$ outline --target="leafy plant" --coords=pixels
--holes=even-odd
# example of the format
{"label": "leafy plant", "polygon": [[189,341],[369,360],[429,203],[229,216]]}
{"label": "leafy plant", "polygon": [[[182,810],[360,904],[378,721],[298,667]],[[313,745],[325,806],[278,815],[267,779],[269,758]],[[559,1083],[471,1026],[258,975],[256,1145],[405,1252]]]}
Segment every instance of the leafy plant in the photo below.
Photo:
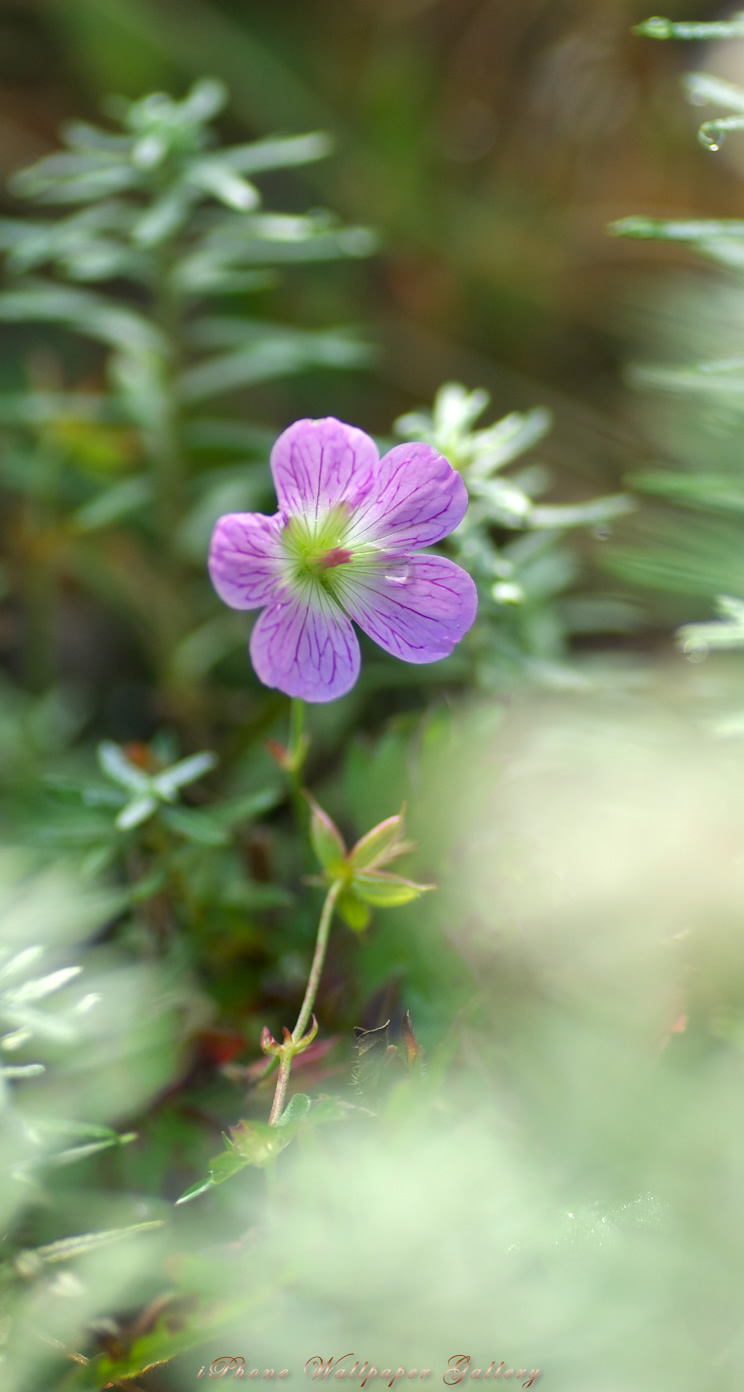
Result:
{"label": "leafy plant", "polygon": [[552,504],[539,501],[551,482],[545,466],[535,462],[506,477],[501,472],[541,441],[551,426],[551,414],[541,407],[524,414],[515,412],[487,427],[475,427],[490,398],[484,389],[469,391],[455,382],[442,386],[431,410],[410,412],[395,423],[395,432],[404,439],[423,439],[439,448],[462,474],[472,500],[466,517],[449,542],[454,555],[478,582],[480,601],[478,628],[474,636],[476,681],[487,690],[529,678],[548,685],[579,680],[579,673],[568,657],[573,633],[632,628],[635,620],[632,607],[609,596],[569,596],[579,576],[579,559],[565,538],[573,528],[606,529],[634,509],[633,499],[624,493],[573,504]]}
{"label": "leafy plant", "polygon": [[[655,465],[633,472],[628,482],[653,501],[643,510],[634,545],[613,548],[607,559],[612,570],[633,583],[717,605],[725,622],[684,625],[679,639],[688,656],[699,657],[709,648],[739,646],[738,595],[744,594],[740,520],[744,505],[744,491],[738,463],[742,430],[741,390],[744,379],[744,358],[735,352],[682,364],[634,364],[629,379],[639,389],[665,396],[687,429],[691,444],[677,452],[676,467]],[[739,303],[744,269],[744,223],[740,219],[658,218],[643,215],[623,218],[609,229],[616,236],[685,245],[718,267],[725,278],[723,289],[727,302]],[[718,151],[729,133],[744,128],[744,89],[708,73],[692,72],[682,78],[686,96],[694,106],[713,105],[732,113],[704,121],[699,128],[700,143],[709,151]],[[729,19],[703,23],[652,18],[637,27],[636,32],[650,38],[689,40],[741,37],[743,17],[737,13]],[[713,334],[726,339],[725,315],[719,313]],[[709,283],[704,294],[722,309],[715,288]]]}
{"label": "leafy plant", "polygon": [[[162,994],[162,982],[153,971],[120,958],[99,964],[86,941],[119,906],[114,895],[91,889],[82,890],[73,875],[58,866],[40,868],[30,857],[4,851],[0,856],[0,1156],[4,1239],[0,1270],[4,1315],[0,1354],[4,1383],[11,1388],[31,1385],[49,1356],[39,1336],[37,1305],[46,1302],[44,1335],[78,1343],[84,1318],[89,1318],[99,1299],[114,1301],[140,1269],[135,1249],[140,1236],[163,1227],[160,1215],[143,1220],[133,1204],[96,1206],[109,1222],[47,1241],[33,1240],[52,1201],[56,1175],[83,1167],[102,1154],[136,1141],[134,1132],[120,1133],[111,1123],[145,1105],[172,1073],[179,1022]],[[108,1264],[107,1251],[114,1244],[121,1245],[120,1263]],[[75,1209],[74,1181],[61,1208]]]}
{"label": "leafy plant", "polygon": [[[265,475],[261,460],[271,435],[222,409],[221,400],[247,388],[311,368],[354,368],[369,361],[369,348],[349,329],[304,329],[249,312],[250,301],[275,285],[278,270],[331,258],[365,256],[373,245],[367,230],[340,226],[328,213],[290,214],[265,210],[254,177],[325,157],[330,143],[320,133],[219,148],[211,124],[226,100],[221,83],[204,79],[180,102],[161,94],[108,104],[118,130],[73,122],[64,130],[65,147],[14,178],[14,192],[38,206],[41,217],[2,219],[0,233],[11,283],[0,296],[0,320],[55,326],[42,357],[29,357],[30,387],[0,398],[0,418],[5,434],[6,541],[9,556],[8,583],[23,599],[26,622],[26,675],[32,686],[45,689],[58,673],[56,632],[65,584],[71,583],[96,595],[119,614],[140,647],[158,683],[162,709],[182,718],[195,718],[198,682],[239,639],[239,631],[226,616],[212,613],[203,576],[203,554],[215,517],[229,505],[249,507],[264,493]],[[71,356],[72,374],[89,381],[105,365],[107,383],[68,390],[59,361]],[[69,343],[92,338],[105,352],[93,359]]]}

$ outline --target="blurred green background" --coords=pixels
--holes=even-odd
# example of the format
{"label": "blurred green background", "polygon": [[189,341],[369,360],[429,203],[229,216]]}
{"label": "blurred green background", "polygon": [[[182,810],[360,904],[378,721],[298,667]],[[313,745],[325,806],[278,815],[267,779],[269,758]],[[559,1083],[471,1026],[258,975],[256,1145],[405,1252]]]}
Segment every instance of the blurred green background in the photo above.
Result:
{"label": "blurred green background", "polygon": [[[220,76],[230,88],[230,104],[221,129],[231,140],[321,128],[333,133],[337,153],[290,180],[275,177],[278,198],[288,207],[319,203],[379,231],[382,252],[373,261],[307,279],[300,290],[308,316],[371,321],[381,352],[374,378],[317,385],[260,391],[261,414],[268,420],[330,410],[378,430],[413,403],[430,400],[440,381],[453,377],[490,388],[497,412],[544,402],[558,410],[558,429],[546,449],[560,464],[565,489],[574,476],[611,485],[647,441],[620,385],[620,368],[649,332],[667,268],[699,278],[690,255],[608,239],[606,225],[630,212],[723,216],[737,209],[738,189],[727,167],[695,144],[696,115],[681,99],[678,76],[705,56],[703,46],[652,44],[630,34],[649,7],[626,0],[287,0],[280,4],[251,0],[66,0],[12,4],[5,0],[0,7],[0,78],[3,116],[0,173],[5,176],[56,146],[59,123],[71,116],[98,119],[101,98],[114,91],[133,98],[155,88],[180,96],[196,76]],[[695,17],[714,18],[722,8],[702,1]],[[675,17],[686,12],[679,3],[666,8]]]}
{"label": "blurred green background", "polygon": [[[743,374],[674,376],[698,359],[737,357],[744,323],[742,270],[680,240],[609,236],[608,225],[631,214],[680,219],[739,217],[744,138],[733,134],[717,155],[701,147],[680,79],[692,67],[744,83],[744,42],[666,45],[632,35],[647,5],[599,0],[0,0],[0,183],[56,150],[65,121],[108,122],[110,96],[184,95],[204,76],[224,82],[229,98],[215,125],[222,145],[325,130],[334,142],[330,157],[257,175],[265,207],[288,215],[329,208],[353,237],[337,260],[300,254],[274,283],[218,302],[221,321],[188,304],[187,377],[199,353],[282,332],[301,349],[291,371],[236,383],[208,418],[140,353],[140,378],[115,375],[116,341],[90,342],[77,324],[25,322],[0,294],[2,561],[0,565],[0,828],[12,850],[0,860],[0,1008],[20,1069],[48,1064],[49,1076],[0,1071],[9,1258],[0,1273],[14,1319],[8,1375],[12,1392],[86,1389],[175,1357],[137,1380],[149,1392],[182,1392],[223,1348],[271,1361],[340,1352],[350,1333],[360,1357],[442,1361],[466,1338],[485,1366],[510,1344],[556,1388],[616,1391],[636,1372],[644,1389],[696,1389],[740,1376],[742,1007],[740,797],[741,661],[702,661],[710,647],[744,642]],[[486,511],[449,554],[513,567],[482,574],[479,623],[447,664],[416,672],[365,645],[361,683],[342,701],[310,711],[306,780],[351,841],[408,800],[418,876],[437,880],[442,893],[378,916],[365,936],[335,927],[318,1003],[321,1037],[292,1080],[311,1095],[341,1098],[335,1126],[309,1125],[273,1170],[247,1169],[183,1209],[173,1202],[206,1174],[226,1128],[267,1118],[271,1087],[255,1083],[261,1026],[280,1032],[298,1010],[320,902],[287,778],[265,745],[287,735],[287,702],[255,681],[244,649],[247,624],[220,609],[203,573],[206,541],[218,510],[274,507],[266,462],[272,438],[294,418],[333,414],[390,441],[392,424],[454,380],[492,394],[484,421],[546,405],[554,424],[516,480],[552,505],[631,491],[635,510],[606,522],[516,521]],[[428,1067],[360,1101],[352,1071],[352,1028],[396,1021],[410,1008]],[[169,499],[146,418],[148,385],[180,414],[184,470]],[[137,821],[137,794],[204,747],[214,752]],[[54,1247],[75,1234],[164,1223],[105,1251]],[[104,285],[112,299],[158,321],[147,278]],[[718,595],[729,595],[726,623],[679,653],[676,626],[713,617]],[[522,604],[492,594],[495,574],[524,583]],[[5,191],[4,218],[40,216]],[[700,0],[695,18],[717,19],[722,9]],[[167,516],[149,505],[161,486]]]}

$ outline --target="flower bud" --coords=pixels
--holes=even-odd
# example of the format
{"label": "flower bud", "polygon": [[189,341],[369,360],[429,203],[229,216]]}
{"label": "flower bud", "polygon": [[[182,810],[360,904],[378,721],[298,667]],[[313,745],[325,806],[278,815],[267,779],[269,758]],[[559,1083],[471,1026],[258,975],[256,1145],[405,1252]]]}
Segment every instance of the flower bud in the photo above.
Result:
{"label": "flower bud", "polygon": [[275,1055],[279,1053],[281,1046],[273,1037],[268,1027],[263,1027],[261,1031],[260,1040],[260,1046],[262,1051],[266,1054],[271,1055]]}

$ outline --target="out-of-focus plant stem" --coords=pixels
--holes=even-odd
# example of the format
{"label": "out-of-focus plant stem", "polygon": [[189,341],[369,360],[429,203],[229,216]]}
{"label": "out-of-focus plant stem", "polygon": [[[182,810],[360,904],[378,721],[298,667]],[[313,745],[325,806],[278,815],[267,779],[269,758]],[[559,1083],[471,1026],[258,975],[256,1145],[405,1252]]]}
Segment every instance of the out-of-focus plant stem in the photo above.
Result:
{"label": "out-of-focus plant stem", "polygon": [[166,343],[166,351],[163,359],[157,422],[151,434],[151,448],[156,498],[156,519],[160,572],[157,624],[158,665],[167,703],[175,706],[177,713],[188,717],[189,696],[173,669],[173,658],[177,647],[188,631],[188,617],[184,603],[186,571],[178,551],[177,536],[184,511],[187,468],[181,436],[181,423],[178,396],[178,380],[183,354],[183,300],[174,286],[172,274],[176,247],[168,240],[159,250],[154,291],[153,317]]}
{"label": "out-of-focus plant stem", "polygon": [[294,1054],[300,1051],[297,1046],[301,1043],[303,1035],[312,1013],[324,963],[336,902],[343,886],[341,881],[335,881],[326,895],[319,923],[314,954],[303,1001],[291,1038],[287,1040],[280,1055],[279,1073],[269,1121],[269,1125],[276,1125],[282,1115]]}
{"label": "out-of-focus plant stem", "polygon": [[291,698],[287,763],[292,789],[292,796],[297,828],[304,845],[306,839],[307,809],[302,793],[302,773],[306,752],[305,742],[303,737],[304,715],[304,702],[299,698]]}
{"label": "out-of-focus plant stem", "polygon": [[49,689],[56,676],[55,600],[56,596],[56,579],[54,563],[51,557],[51,541],[55,525],[56,480],[55,459],[42,442],[33,461],[34,471],[41,483],[27,495],[23,516],[21,564],[25,611],[24,674],[29,689],[40,695]]}
{"label": "out-of-focus plant stem", "polygon": [[[302,764],[302,741],[304,717],[304,702],[299,698],[292,698],[290,710],[290,724],[288,745],[290,758],[293,766]],[[299,770],[298,768],[295,781],[299,781]]]}

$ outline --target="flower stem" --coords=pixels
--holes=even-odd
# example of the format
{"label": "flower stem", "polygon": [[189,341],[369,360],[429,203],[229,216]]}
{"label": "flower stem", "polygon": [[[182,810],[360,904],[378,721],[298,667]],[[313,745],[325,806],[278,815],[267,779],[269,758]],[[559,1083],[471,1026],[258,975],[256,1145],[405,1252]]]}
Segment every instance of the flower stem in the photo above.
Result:
{"label": "flower stem", "polygon": [[306,753],[303,737],[304,713],[304,702],[299,698],[291,698],[288,740],[288,759],[287,763],[297,831],[303,844],[306,838],[306,807],[302,794],[302,771]]}
{"label": "flower stem", "polygon": [[335,881],[328,891],[320,917],[314,953],[305,993],[296,1024],[280,1055],[280,1067],[269,1122],[270,1126],[277,1124],[282,1113],[291,1070],[292,1060],[311,1016],[323,968],[335,906],[343,885],[341,881]]}
{"label": "flower stem", "polygon": [[269,1118],[269,1125],[276,1125],[283,1111],[285,1098],[291,1069],[291,1055],[284,1053],[281,1058],[279,1070],[271,1112]]}
{"label": "flower stem", "polygon": [[303,770],[307,754],[308,742],[307,737],[304,733],[304,703],[301,698],[291,698],[285,770],[289,780],[296,831],[303,849],[303,862],[305,871],[309,873],[312,869],[312,860],[307,842],[308,818],[308,810],[303,793]]}
{"label": "flower stem", "polygon": [[325,957],[332,919],[338,897],[343,886],[341,881],[336,881],[329,890],[324,903],[320,919],[314,954],[304,998],[292,1036],[295,1043],[302,1037],[311,1015],[320,980]]}
{"label": "flower stem", "polygon": [[299,776],[299,766],[302,761],[302,741],[304,717],[304,704],[301,698],[292,698],[290,708],[290,719],[288,749],[289,755],[292,765],[297,767],[296,780]]}

